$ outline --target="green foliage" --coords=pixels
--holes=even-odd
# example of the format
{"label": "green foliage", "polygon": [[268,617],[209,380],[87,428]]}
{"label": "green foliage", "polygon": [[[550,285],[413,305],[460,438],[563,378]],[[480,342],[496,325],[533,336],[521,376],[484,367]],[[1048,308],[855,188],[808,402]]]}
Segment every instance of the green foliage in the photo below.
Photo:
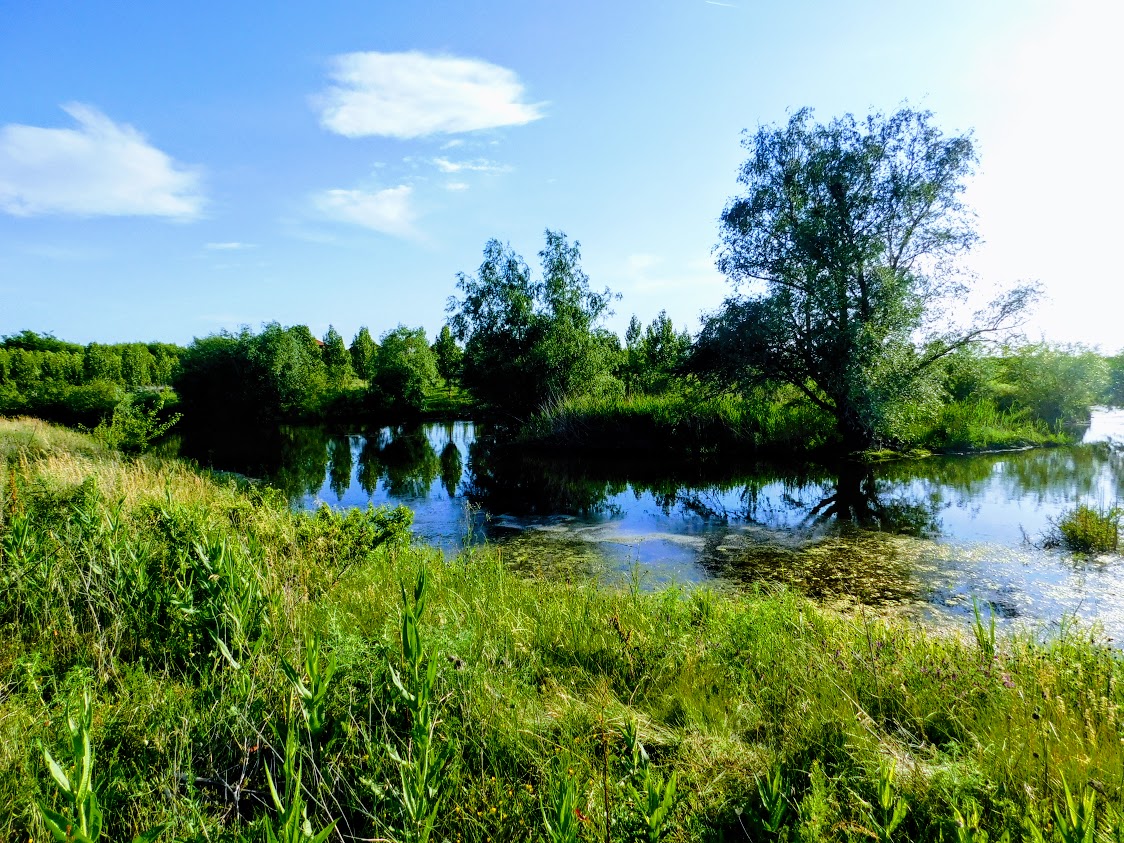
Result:
{"label": "green foliage", "polygon": [[[77,716],[67,710],[67,728],[70,739],[70,762],[69,775],[46,748],[42,752],[51,776],[69,809],[66,813],[58,812],[40,802],[38,806],[44,825],[57,843],[97,843],[102,834],[104,818],[94,789],[93,774],[94,753],[91,741],[92,719],[92,703],[88,692],[84,694],[81,713]],[[135,836],[134,843],[154,843],[164,829],[159,826]]]}
{"label": "green foliage", "polygon": [[165,401],[163,393],[151,392],[143,394],[130,394],[115,406],[110,420],[101,422],[90,432],[94,437],[105,443],[108,447],[130,453],[140,453],[145,451],[172,428],[182,417],[177,413],[165,418],[161,417]]}
{"label": "green foliage", "polygon": [[1080,346],[1053,346],[1039,343],[1004,349],[997,362],[996,403],[1002,409],[1024,409],[1054,428],[1066,424],[1088,421],[1090,407],[1101,399],[1109,385],[1110,372],[1107,360],[1093,351]]}
{"label": "green foliage", "polygon": [[959,402],[950,402],[943,404],[933,418],[918,427],[909,438],[931,450],[940,451],[1002,450],[1047,444],[1065,444],[1068,440],[1064,435],[1052,433],[1044,421],[1028,417],[1027,411],[1002,410],[989,400],[977,398]]}
{"label": "green foliage", "polygon": [[130,343],[123,348],[121,354],[121,377],[126,387],[132,390],[153,383],[153,371],[156,359],[145,345],[138,343]]}
{"label": "green foliage", "polygon": [[423,407],[427,393],[436,386],[438,377],[436,356],[429,345],[423,328],[411,329],[401,325],[381,336],[377,356],[376,374],[370,385],[371,406],[396,415],[413,415],[419,413]]}
{"label": "green foliage", "polygon": [[70,771],[69,776],[47,750],[43,750],[44,759],[60,793],[69,806],[69,817],[39,804],[45,825],[59,843],[74,841],[81,843],[95,843],[101,836],[103,818],[92,784],[93,752],[90,739],[92,719],[92,704],[88,693],[84,695],[82,711],[78,719],[68,711],[67,726],[70,738]]}
{"label": "green foliage", "polygon": [[1055,814],[1057,835],[1062,843],[1094,843],[1096,836],[1096,792],[1087,788],[1079,801],[1072,793],[1068,783],[1063,776],[1062,781],[1065,799],[1064,805],[1055,807]]}
{"label": "green foliage", "polygon": [[294,730],[290,728],[286,736],[283,770],[285,789],[284,798],[280,795],[268,766],[265,770],[270,795],[277,814],[276,820],[277,828],[267,822],[265,828],[266,843],[323,843],[338,824],[334,821],[318,832],[314,832],[304,801],[302,779],[302,766]]}
{"label": "green foliage", "polygon": [[888,117],[876,114],[858,122],[851,114],[826,124],[814,123],[810,109],[802,109],[782,128],[763,128],[743,141],[751,153],[738,178],[747,193],[730,201],[723,213],[718,265],[736,287],[748,286],[748,294],[731,297],[705,326],[692,357],[696,370],[723,385],[777,381],[790,384],[833,418],[844,449],[865,450],[880,437],[894,437],[895,419],[904,408],[925,400],[927,370],[954,350],[1005,327],[1025,304],[1031,291],[1020,289],[996,301],[990,312],[968,328],[932,337],[920,348],[913,341],[935,299],[956,297],[963,291],[953,275],[936,271],[975,242],[970,217],[958,199],[976,160],[969,136],[946,138],[932,123],[932,114],[904,109]]}
{"label": "green foliage", "polygon": [[[989,843],[991,838],[988,832],[982,825],[979,805],[975,802],[969,800],[965,804],[953,807],[953,816],[955,823],[956,843]],[[996,843],[1010,843],[1010,831],[1005,831],[1002,836],[997,839]]]}
{"label": "green foliage", "polygon": [[688,387],[658,395],[602,396],[580,396],[549,403],[520,431],[525,441],[565,448],[703,453],[783,451],[791,454],[815,452],[833,439],[833,421],[816,406],[787,390],[755,389],[744,395],[714,395]]}
{"label": "green foliage", "polygon": [[356,375],[351,362],[351,355],[340,334],[330,325],[328,330],[323,339],[322,355],[326,371],[327,382],[331,387],[339,388],[354,380]]}
{"label": "green foliage", "polygon": [[426,567],[421,567],[410,599],[404,585],[400,586],[402,600],[401,647],[405,671],[401,673],[391,665],[389,671],[393,685],[410,716],[410,740],[401,750],[392,745],[387,746],[388,753],[399,769],[399,785],[394,791],[401,817],[403,838],[411,843],[426,843],[432,834],[442,802],[447,794],[447,772],[456,748],[451,740],[437,734],[439,701],[435,697],[437,682],[437,660],[434,653],[422,643],[421,622],[427,600],[428,581]]}
{"label": "green foliage", "polygon": [[238,334],[224,332],[195,340],[185,351],[180,361],[175,387],[190,415],[211,421],[264,422],[316,414],[327,385],[327,370],[318,344],[304,325],[287,328],[271,322],[257,335],[245,328]]}
{"label": "green foliage", "polygon": [[996,636],[996,624],[994,612],[989,605],[988,622],[984,623],[977,599],[973,597],[972,603],[973,613],[973,623],[972,628],[975,639],[984,658],[989,661],[995,657]]}
{"label": "green foliage", "polygon": [[353,340],[349,350],[351,357],[353,370],[359,378],[369,381],[374,378],[377,370],[377,354],[378,346],[373,340],[367,327],[363,326],[359,330]]}
{"label": "green foliage", "polygon": [[1107,359],[1108,373],[1108,381],[1103,398],[1106,404],[1117,406],[1124,406],[1124,352]]}
{"label": "green foliage", "polygon": [[687,330],[677,333],[671,320],[664,310],[647,327],[643,329],[638,318],[633,316],[625,335],[625,350],[623,368],[623,378],[629,392],[662,393],[670,387],[675,376],[683,371],[691,345],[691,340]]}
{"label": "green foliage", "polygon": [[572,777],[568,776],[556,780],[549,804],[540,805],[547,840],[551,843],[577,843],[580,835],[580,822],[578,814],[578,795],[576,783]]}
{"label": "green foliage", "polygon": [[788,788],[783,769],[777,767],[770,775],[757,777],[757,788],[762,807],[759,822],[762,830],[775,839],[786,826],[790,809],[787,792]]}
{"label": "green foliage", "polygon": [[41,334],[25,329],[17,334],[7,335],[0,339],[0,349],[21,349],[29,351],[50,352],[63,352],[80,353],[84,350],[80,345],[57,339],[51,332]]}
{"label": "green foliage", "polygon": [[435,356],[438,373],[442,379],[448,383],[460,380],[462,371],[463,357],[463,351],[457,344],[448,325],[444,325],[431,348]]}
{"label": "green foliage", "polygon": [[1121,520],[1124,516],[1124,509],[1118,506],[1106,507],[1096,507],[1085,504],[1080,504],[1065,513],[1054,525],[1045,542],[1048,547],[1061,547],[1077,553],[1103,553],[1116,551],[1119,546],[1119,532]]}
{"label": "green foliage", "polygon": [[102,380],[113,382],[118,382],[122,380],[122,353],[113,347],[101,345],[97,343],[90,343],[85,348],[83,360],[84,377],[87,381]]}
{"label": "green foliage", "polygon": [[895,782],[896,774],[896,762],[882,758],[879,763],[876,782],[875,800],[867,812],[867,821],[872,827],[880,843],[891,843],[894,837],[894,833],[904,820],[909,810],[909,802],[899,793]]}
{"label": "green foliage", "polygon": [[313,635],[306,641],[303,665],[303,675],[285,659],[281,659],[281,669],[292,685],[297,695],[306,726],[314,746],[322,746],[327,739],[332,726],[327,713],[328,696],[337,667],[337,661],[333,654],[325,666],[321,666],[321,637]]}
{"label": "green foliage", "polygon": [[597,328],[614,295],[607,289],[599,293],[590,289],[588,278],[580,267],[580,243],[570,244],[563,233],[546,230],[546,243],[539,255],[542,266],[541,279],[534,280],[524,260],[509,247],[493,239],[485,245],[483,262],[475,276],[459,273],[457,286],[464,297],[448,302],[449,323],[454,336],[465,343],[463,381],[482,401],[518,417],[526,417],[549,399],[614,390],[611,371],[619,351],[619,340],[613,349]]}

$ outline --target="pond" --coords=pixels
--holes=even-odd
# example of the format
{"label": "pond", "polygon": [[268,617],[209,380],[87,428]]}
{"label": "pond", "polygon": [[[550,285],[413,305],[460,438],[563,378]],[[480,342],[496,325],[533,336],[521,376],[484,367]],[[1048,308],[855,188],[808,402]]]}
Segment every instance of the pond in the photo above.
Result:
{"label": "pond", "polygon": [[1042,539],[1063,511],[1078,501],[1107,506],[1124,499],[1124,410],[1096,410],[1081,446],[838,466],[682,462],[526,455],[498,444],[485,425],[457,422],[337,432],[321,427],[287,427],[247,437],[185,438],[180,451],[204,464],[265,479],[304,508],[405,504],[413,510],[417,538],[454,555],[466,546],[486,541],[499,546],[507,563],[520,571],[553,576],[638,580],[641,585],[784,583],[826,602],[907,615],[926,623],[967,622],[974,598],[1007,624],[1021,624],[1044,632],[1075,620],[1100,625],[1105,636],[1124,643],[1124,561],[1117,554],[1087,558],[1041,547]]}

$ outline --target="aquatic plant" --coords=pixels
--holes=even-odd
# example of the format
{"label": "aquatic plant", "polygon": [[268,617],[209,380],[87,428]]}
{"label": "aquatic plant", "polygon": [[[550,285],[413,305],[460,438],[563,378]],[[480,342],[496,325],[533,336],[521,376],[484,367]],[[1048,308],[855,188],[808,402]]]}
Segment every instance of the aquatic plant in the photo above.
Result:
{"label": "aquatic plant", "polygon": [[1120,506],[1104,507],[1097,507],[1086,504],[1078,504],[1055,521],[1044,542],[1047,547],[1061,547],[1077,553],[1103,553],[1117,551],[1119,544],[1120,519],[1124,518],[1124,510]]}

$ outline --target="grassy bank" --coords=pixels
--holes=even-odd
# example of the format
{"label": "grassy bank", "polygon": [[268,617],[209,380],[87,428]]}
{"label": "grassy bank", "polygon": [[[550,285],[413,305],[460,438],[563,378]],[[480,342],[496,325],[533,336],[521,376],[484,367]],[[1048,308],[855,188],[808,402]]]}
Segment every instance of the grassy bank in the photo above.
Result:
{"label": "grassy bank", "polygon": [[[291,841],[333,826],[330,839],[423,839],[446,840],[919,840],[1076,839],[1071,824],[1093,822],[1118,834],[1124,786],[1124,666],[1118,653],[1071,629],[1046,643],[994,637],[984,614],[973,637],[933,634],[896,622],[834,615],[791,593],[647,592],[625,586],[521,579],[505,570],[499,551],[477,549],[452,560],[406,541],[406,512],[294,513],[269,490],[224,485],[177,462],[122,458],[90,438],[39,422],[0,419],[0,838],[48,840],[40,805],[69,817],[76,811],[44,761],[46,748],[65,771],[71,767],[71,732],[92,744],[93,784],[109,841],[159,826],[166,840],[270,839],[290,822]],[[1062,809],[1067,785],[1076,800],[1073,817]]]}
{"label": "grassy bank", "polygon": [[720,453],[727,450],[755,452],[769,450],[794,456],[805,455],[821,450],[833,440],[832,423],[824,414],[806,403],[757,400],[728,395],[713,396],[675,392],[658,395],[644,395],[565,398],[547,405],[522,428],[521,439],[528,444],[569,449],[661,451]]}
{"label": "grassy bank", "polygon": [[[839,447],[831,418],[798,396],[745,397],[728,395],[716,396],[674,392],[661,395],[616,396],[567,398],[548,405],[523,427],[522,440],[529,444],[573,450],[617,450],[718,453],[763,453],[806,456],[831,452]],[[1067,443],[1066,435],[1053,432],[1046,423],[1023,412],[1002,411],[985,401],[947,402],[932,418],[911,422],[892,445],[901,450],[920,448],[935,452],[982,451]]]}

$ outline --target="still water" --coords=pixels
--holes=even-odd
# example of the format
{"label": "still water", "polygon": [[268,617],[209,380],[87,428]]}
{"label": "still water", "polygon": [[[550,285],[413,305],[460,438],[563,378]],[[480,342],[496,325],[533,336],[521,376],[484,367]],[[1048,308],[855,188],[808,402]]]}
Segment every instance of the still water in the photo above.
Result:
{"label": "still water", "polygon": [[464,421],[351,432],[293,426],[248,438],[185,439],[181,450],[202,463],[268,480],[304,508],[405,504],[413,510],[416,537],[451,554],[484,540],[500,547],[509,565],[529,573],[568,577],[639,578],[643,584],[782,582],[824,601],[906,614],[926,623],[966,622],[974,596],[1006,622],[1045,631],[1072,620],[1098,624],[1118,646],[1124,641],[1124,559],[1117,555],[1083,558],[1040,547],[1053,521],[1077,501],[1106,506],[1124,499],[1124,411],[1098,410],[1081,446],[833,467],[694,463],[529,456],[499,445],[485,427]]}

